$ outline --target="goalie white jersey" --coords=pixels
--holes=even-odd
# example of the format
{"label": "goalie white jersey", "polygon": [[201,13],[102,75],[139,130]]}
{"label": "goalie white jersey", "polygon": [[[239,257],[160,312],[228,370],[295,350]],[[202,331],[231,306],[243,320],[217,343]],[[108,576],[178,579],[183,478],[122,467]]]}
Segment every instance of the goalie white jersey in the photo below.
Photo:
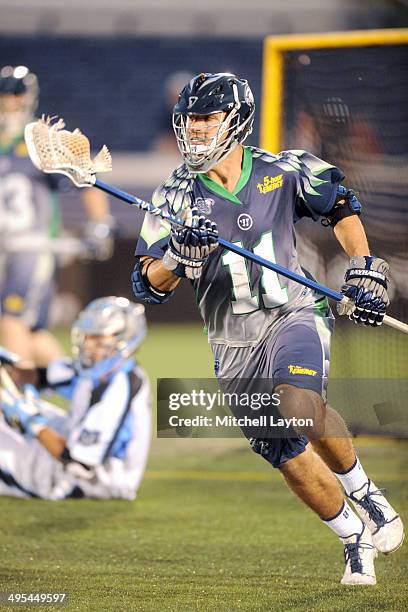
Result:
{"label": "goalie white jersey", "polygon": [[39,497],[53,499],[72,497],[117,498],[134,499],[145,469],[151,436],[150,385],[144,371],[130,359],[104,384],[89,377],[78,377],[69,362],[53,362],[48,370],[47,376],[52,389],[72,399],[69,413],[44,405],[43,411],[50,426],[61,434],[66,440],[66,447],[62,456],[63,462],[55,460],[36,440],[28,440],[13,430],[0,418],[0,493],[25,497]]}

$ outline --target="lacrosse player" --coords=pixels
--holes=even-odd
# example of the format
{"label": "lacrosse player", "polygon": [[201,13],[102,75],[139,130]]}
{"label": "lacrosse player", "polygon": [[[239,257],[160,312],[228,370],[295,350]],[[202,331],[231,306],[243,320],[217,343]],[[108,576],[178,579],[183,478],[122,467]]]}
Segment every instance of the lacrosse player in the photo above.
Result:
{"label": "lacrosse player", "polygon": [[[2,344],[10,350],[42,366],[52,358],[62,355],[62,350],[54,337],[46,331],[49,306],[55,287],[55,270],[56,266],[55,245],[57,241],[51,242],[58,234],[58,206],[56,195],[58,184],[55,178],[37,171],[29,159],[24,141],[23,134],[25,124],[32,120],[38,101],[38,78],[24,66],[13,67],[7,66],[0,70],[0,240],[1,244],[0,259],[0,334]],[[93,189],[83,191],[82,196],[89,220],[85,226],[84,241],[92,257],[103,260],[110,257],[113,245],[112,234],[113,220],[109,213],[108,203],[105,195]]]}
{"label": "lacrosse player", "polygon": [[[168,302],[182,277],[192,281],[214,356],[215,372],[222,386],[241,379],[270,381],[269,389],[281,394],[280,413],[295,412],[299,405],[305,413],[323,416],[335,425],[335,436],[308,436],[297,430],[288,436],[250,439],[251,448],[282,473],[289,487],[339,536],[345,547],[346,566],[342,584],[376,584],[374,561],[378,551],[390,554],[402,544],[403,526],[400,518],[374,483],[369,479],[357,457],[343,420],[324,401],[333,317],[326,300],[305,287],[251,263],[231,252],[218,249],[218,232],[226,239],[303,275],[296,253],[294,223],[303,216],[321,220],[334,230],[334,234],[351,259],[342,290],[354,303],[350,317],[355,323],[375,326],[381,324],[389,301],[387,295],[387,262],[370,254],[365,233],[359,218],[361,206],[353,191],[340,185],[345,176],[339,169],[302,150],[285,151],[277,155],[242,144],[252,130],[255,108],[253,96],[247,81],[225,73],[214,74],[202,73],[191,79],[181,92],[173,113],[173,125],[179,149],[184,162],[153,194],[153,203],[185,217],[186,227],[171,226],[159,217],[146,215],[136,250],[137,260],[132,277],[134,294],[152,305]],[[344,487],[346,499],[340,491],[336,476]]]}
{"label": "lacrosse player", "polygon": [[22,497],[37,497],[51,499],[81,497],[134,499],[145,469],[151,437],[150,386],[146,373],[130,356],[146,335],[146,323],[143,306],[118,297],[107,297],[92,301],[80,314],[72,329],[73,359],[58,359],[50,362],[47,368],[38,370],[39,386],[49,388],[70,400],[70,409],[68,413],[37,397],[34,386],[25,384],[25,394],[19,394],[3,386],[1,390],[0,431],[0,494]]}

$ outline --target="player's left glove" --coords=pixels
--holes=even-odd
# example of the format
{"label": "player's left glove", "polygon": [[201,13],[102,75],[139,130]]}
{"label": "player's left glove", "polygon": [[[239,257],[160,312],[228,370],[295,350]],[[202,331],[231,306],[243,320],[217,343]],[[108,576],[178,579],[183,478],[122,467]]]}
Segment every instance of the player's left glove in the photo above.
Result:
{"label": "player's left glove", "polygon": [[97,221],[93,220],[88,220],[84,229],[84,237],[83,237],[85,245],[89,251],[91,258],[101,261],[105,261],[112,257],[114,245],[114,229],[116,225],[114,218],[110,215],[105,218]]}
{"label": "player's left glove", "polygon": [[218,247],[218,229],[216,223],[200,215],[197,208],[188,208],[185,213],[185,227],[172,226],[169,244],[162,261],[164,266],[178,276],[182,277],[186,277],[192,280],[199,278],[201,275],[203,267],[210,253]]}
{"label": "player's left glove", "polygon": [[40,413],[40,408],[38,400],[38,394],[35,388],[30,385],[25,385],[24,396],[17,397],[5,389],[1,389],[0,400],[1,410],[5,419],[9,426],[32,438],[36,437],[40,431],[46,424],[46,419]]}
{"label": "player's left glove", "polygon": [[[357,323],[374,326],[381,325],[383,321],[389,301],[387,293],[388,280],[387,275],[389,268],[388,263],[382,259],[371,256],[355,256],[350,259],[350,266],[347,270],[345,276],[346,284],[341,287],[341,291],[354,302],[352,309],[348,309],[347,313],[350,319]],[[338,303],[338,309],[341,314],[342,306]]]}

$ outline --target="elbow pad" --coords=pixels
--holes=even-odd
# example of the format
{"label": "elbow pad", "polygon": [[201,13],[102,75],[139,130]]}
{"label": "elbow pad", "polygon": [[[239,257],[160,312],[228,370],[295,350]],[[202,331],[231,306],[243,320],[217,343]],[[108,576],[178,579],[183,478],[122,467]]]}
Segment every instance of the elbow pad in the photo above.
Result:
{"label": "elbow pad", "polygon": [[330,225],[333,229],[339,221],[349,216],[357,215],[361,215],[362,206],[355,193],[352,189],[348,189],[341,185],[339,185],[337,194],[333,208],[325,214],[325,218],[322,220],[322,224],[326,226]]}
{"label": "elbow pad", "polygon": [[131,278],[134,296],[144,301],[149,304],[156,305],[166,303],[170,299],[174,292],[175,291],[165,292],[159,291],[151,286],[147,278],[146,274],[143,274],[139,258],[136,262]]}

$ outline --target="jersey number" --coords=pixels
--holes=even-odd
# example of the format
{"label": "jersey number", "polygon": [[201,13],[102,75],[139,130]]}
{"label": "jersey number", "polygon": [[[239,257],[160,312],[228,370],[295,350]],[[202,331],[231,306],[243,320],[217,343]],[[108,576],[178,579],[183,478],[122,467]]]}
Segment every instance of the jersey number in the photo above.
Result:
{"label": "jersey number", "polygon": [[[233,288],[234,299],[231,302],[232,309],[234,314],[247,314],[259,309],[259,296],[252,294],[247,260],[238,254],[229,251],[222,255],[222,264],[229,267]],[[263,288],[262,299],[264,307],[270,309],[275,308],[284,304],[288,301],[287,288],[281,287],[277,273],[261,266],[261,283]],[[258,244],[253,248],[253,252],[257,255],[274,263],[276,263],[273,243],[272,232],[268,232],[263,234]],[[243,247],[241,240],[233,243],[239,247]]]}
{"label": "jersey number", "polygon": [[27,177],[20,173],[13,173],[1,179],[0,184],[0,223],[2,231],[11,233],[30,229],[35,219],[35,214],[33,200],[33,191],[31,182]]}

